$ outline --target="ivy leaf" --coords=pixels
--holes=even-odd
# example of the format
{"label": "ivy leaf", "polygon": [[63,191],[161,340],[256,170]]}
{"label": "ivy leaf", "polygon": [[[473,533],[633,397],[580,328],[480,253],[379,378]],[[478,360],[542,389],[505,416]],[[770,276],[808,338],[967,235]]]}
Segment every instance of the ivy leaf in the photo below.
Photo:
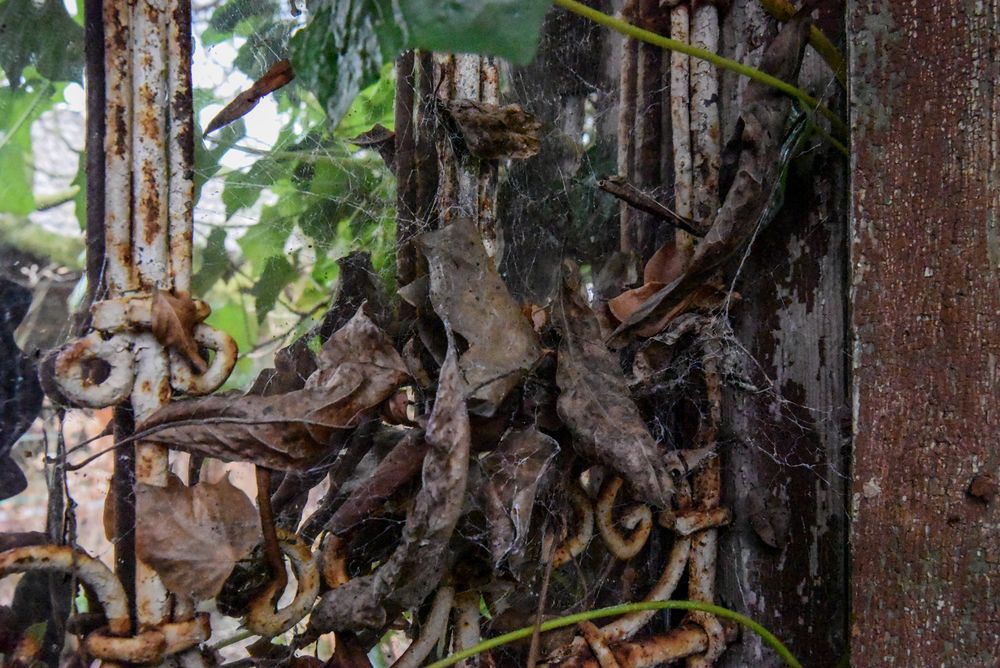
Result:
{"label": "ivy leaf", "polygon": [[395,20],[391,0],[320,0],[311,8],[313,15],[308,25],[293,36],[290,43],[290,52],[292,64],[298,76],[308,89],[314,92],[324,107],[331,123],[336,126],[346,113],[358,92],[378,79],[383,65],[390,62],[405,46],[403,35]]}
{"label": "ivy leaf", "polygon": [[536,51],[542,22],[551,0],[455,0],[448,2],[437,0],[368,0],[361,2],[346,0],[319,0],[311,5],[312,18],[307,26],[292,37],[290,47],[292,62],[302,82],[318,96],[334,126],[338,124],[360,90],[378,79],[380,69],[406,47],[453,52],[479,53],[504,57],[517,64],[529,63]]}
{"label": "ivy leaf", "polygon": [[0,3],[0,67],[4,70],[12,88],[17,88],[21,82],[23,69],[33,64],[42,76],[52,81],[80,81],[83,55],[83,30],[68,14],[62,0],[45,0],[41,4],[31,0],[8,0]]}
{"label": "ivy leaf", "polygon": [[201,266],[192,278],[192,292],[196,295],[205,295],[218,280],[226,276],[230,269],[230,262],[225,246],[227,235],[226,230],[221,227],[215,227],[209,234],[205,248],[201,253]]}
{"label": "ivy leaf", "polygon": [[17,90],[10,88],[0,88],[0,172],[3,176],[0,186],[0,211],[20,215],[27,215],[36,209],[33,195],[32,144],[30,132],[31,124],[53,105],[53,85],[44,82],[32,81],[30,86]]}
{"label": "ivy leaf", "polygon": [[244,257],[253,267],[256,274],[262,271],[270,257],[284,254],[284,246],[291,233],[294,223],[291,217],[281,215],[276,207],[268,207],[262,212],[260,221],[251,227],[247,231],[238,241]]}
{"label": "ivy leaf", "polygon": [[462,0],[447,2],[436,0],[401,0],[400,5],[409,39],[408,46],[431,50],[459,53],[477,53],[502,57],[520,65],[526,64],[533,59],[537,49],[542,21],[551,4],[550,0]]}
{"label": "ivy leaf", "polygon": [[255,308],[258,324],[262,323],[266,316],[273,308],[282,290],[298,277],[298,272],[284,256],[275,255],[268,258],[261,275],[252,288],[251,293],[255,299]]}

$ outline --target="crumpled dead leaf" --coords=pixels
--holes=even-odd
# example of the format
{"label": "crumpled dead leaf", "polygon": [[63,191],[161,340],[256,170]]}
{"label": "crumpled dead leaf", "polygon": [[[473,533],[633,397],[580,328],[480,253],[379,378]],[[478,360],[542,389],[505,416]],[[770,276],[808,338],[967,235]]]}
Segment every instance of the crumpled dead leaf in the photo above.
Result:
{"label": "crumpled dead leaf", "polygon": [[579,275],[574,265],[565,266],[566,282],[562,296],[553,307],[553,323],[561,332],[556,379],[560,394],[557,404],[557,412],[574,436],[573,444],[582,456],[602,464],[623,478],[638,498],[667,510],[673,495],[673,484],[664,459],[630,396],[619,362],[604,344],[596,317],[580,292]]}
{"label": "crumpled dead leaf", "polygon": [[373,148],[378,152],[384,163],[390,170],[395,170],[395,133],[380,124],[375,124],[371,129],[351,139],[351,143],[363,148]]}
{"label": "crumpled dead leaf", "polygon": [[460,133],[469,152],[474,157],[485,160],[524,159],[535,155],[539,152],[541,124],[532,114],[525,112],[518,104],[498,105],[466,99],[459,99],[443,104],[444,111]]}
{"label": "crumpled dead leaf", "polygon": [[430,279],[429,294],[434,310],[448,329],[462,338],[469,346],[460,356],[458,362],[468,398],[478,402],[470,407],[470,411],[480,415],[492,415],[510,391],[519,384],[525,372],[541,358],[542,350],[531,322],[511,295],[487,254],[478,231],[473,221],[462,217],[440,230],[423,234],[415,238],[416,246],[427,259]]}
{"label": "crumpled dead leaf", "polygon": [[254,109],[262,97],[288,84],[296,77],[291,64],[286,58],[273,64],[249,89],[242,92],[212,118],[204,132],[207,135],[241,118]]}
{"label": "crumpled dead leaf", "polygon": [[[745,90],[741,115],[741,148],[732,185],[707,234],[700,242],[685,272],[659,289],[630,314],[612,334],[611,343],[616,346],[625,345],[633,334],[648,336],[692,291],[706,283],[723,263],[734,255],[748,241],[770,199],[780,164],[779,155],[791,101],[789,97],[762,83],[750,81]],[[764,72],[793,83],[797,76],[810,25],[807,15],[799,15],[788,22],[765,52],[760,67]]]}
{"label": "crumpled dead leaf", "polygon": [[540,484],[543,484],[548,470],[560,449],[555,439],[541,432],[534,425],[524,429],[508,431],[503,437],[498,447],[480,461],[485,478],[481,491],[490,523],[490,547],[495,565],[507,558],[516,561],[522,556],[527,540],[533,510]]}
{"label": "crumpled dead leaf", "polygon": [[447,567],[449,542],[462,510],[466,492],[471,442],[471,431],[454,344],[449,348],[441,370],[435,402],[428,424],[425,439],[429,448],[423,463],[422,484],[409,511],[400,544],[389,558],[370,576],[355,578],[322,596],[311,614],[310,632],[320,632],[377,628],[387,620],[386,607],[405,609],[416,607],[436,588]]}
{"label": "crumpled dead leaf", "polygon": [[317,370],[308,378],[303,389],[273,396],[223,395],[175,402],[163,407],[137,427],[142,430],[155,429],[152,440],[177,449],[230,461],[247,461],[272,469],[303,470],[316,464],[331,448],[331,439],[337,431],[356,426],[367,413],[391,395],[408,376],[406,366],[383,331],[372,322],[361,307],[352,319],[323,345],[320,351]]}
{"label": "crumpled dead leaf", "polygon": [[246,557],[261,538],[259,515],[250,499],[226,478],[216,483],[201,483],[188,488],[176,476],[170,475],[166,488],[136,483],[136,510],[139,521],[136,528],[136,555],[156,571],[170,591],[200,600],[212,599],[219,591],[238,560]]}
{"label": "crumpled dead leaf", "polygon": [[189,294],[183,292],[173,293],[157,289],[152,298],[152,334],[163,347],[172,348],[183,355],[195,368],[200,373],[207,371],[207,363],[201,355],[194,337],[194,330],[200,321],[204,319],[205,314],[199,314],[199,309]]}

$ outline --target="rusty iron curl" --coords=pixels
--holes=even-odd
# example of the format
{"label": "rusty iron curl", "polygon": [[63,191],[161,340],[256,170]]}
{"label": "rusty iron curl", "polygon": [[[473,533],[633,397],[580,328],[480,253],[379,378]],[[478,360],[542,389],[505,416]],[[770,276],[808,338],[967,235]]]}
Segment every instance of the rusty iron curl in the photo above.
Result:
{"label": "rusty iron curl", "polygon": [[627,535],[621,533],[615,524],[613,513],[614,505],[623,484],[622,477],[614,476],[603,484],[595,504],[595,521],[599,532],[607,548],[619,559],[628,560],[636,556],[646,544],[652,529],[652,512],[649,507],[643,504],[637,504],[628,509],[622,518],[622,525],[631,532]]}
{"label": "rusty iron curl", "polygon": [[68,546],[46,545],[35,545],[15,548],[0,553],[0,578],[16,573],[37,572],[58,572],[71,573],[86,585],[95,594],[103,609],[108,625],[89,634],[84,644],[90,655],[103,661],[134,663],[159,663],[167,656],[185,651],[207,640],[212,635],[208,614],[200,614],[189,620],[165,623],[132,635],[127,596],[121,583],[110,569],[100,561]]}
{"label": "rusty iron curl", "polygon": [[283,592],[276,590],[280,580],[275,580],[259,595],[252,601],[244,621],[244,627],[252,633],[266,637],[272,637],[284,632],[291,628],[310,612],[313,604],[319,593],[320,583],[320,572],[309,548],[301,539],[291,532],[278,530],[279,544],[284,555],[288,558],[297,582],[297,590],[293,601],[282,610],[275,610],[275,600]]}
{"label": "rusty iron curl", "polygon": [[[53,354],[53,381],[62,395],[74,405],[97,408],[119,404],[131,394],[135,376],[135,357],[133,348],[137,334],[150,331],[153,323],[153,298],[145,293],[103,300],[92,307],[92,332],[64,345]],[[193,333],[196,343],[214,353],[205,373],[194,372],[178,352],[170,350],[170,382],[173,389],[192,395],[207,394],[222,386],[235,364],[238,351],[234,341],[229,335],[200,322],[211,313],[208,305],[199,300],[195,300],[198,323]],[[102,362],[107,367],[103,377],[94,377],[95,362]]]}

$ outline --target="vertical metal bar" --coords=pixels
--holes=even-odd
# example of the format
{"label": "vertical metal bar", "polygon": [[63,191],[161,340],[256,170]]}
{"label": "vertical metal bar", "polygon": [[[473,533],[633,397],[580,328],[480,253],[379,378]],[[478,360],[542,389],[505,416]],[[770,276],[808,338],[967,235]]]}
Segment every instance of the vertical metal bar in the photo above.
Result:
{"label": "vertical metal bar", "polygon": [[177,292],[190,292],[192,250],[193,242],[194,170],[194,127],[191,73],[192,43],[191,7],[190,0],[170,0],[167,38],[169,107],[169,186],[168,199],[170,271],[173,275],[173,287]]}
{"label": "vertical metal bar", "polygon": [[[134,10],[133,57],[134,120],[133,155],[135,171],[132,257],[143,288],[148,291],[171,288],[168,245],[167,187],[168,183],[167,128],[168,80],[166,63],[168,14],[164,0],[140,0]],[[132,403],[136,421],[141,421],[170,400],[169,361],[167,353],[151,333],[144,332],[136,336],[134,345],[135,369]],[[139,560],[136,565],[137,617],[142,628],[168,621],[169,609],[167,591],[153,569]],[[168,471],[168,450],[154,443],[140,442],[136,448],[136,481],[151,485],[166,486]],[[137,523],[155,521],[150,517],[138,517]]]}
{"label": "vertical metal bar", "polygon": [[[397,279],[399,285],[406,285],[416,277],[414,250],[409,241],[419,232],[416,218],[417,198],[417,173],[415,159],[415,134],[414,103],[415,97],[414,52],[410,50],[401,55],[396,61],[396,95],[394,113],[395,136],[394,165],[397,187],[397,216],[396,239]],[[400,307],[409,312],[408,306],[403,302]]]}
{"label": "vertical metal bar", "polygon": [[131,50],[131,8],[134,3],[105,0],[103,7],[105,52],[106,99],[105,170],[106,194],[104,226],[105,230],[105,278],[110,296],[119,296],[137,287],[131,259],[131,205],[132,183],[131,155],[132,105]]}
{"label": "vertical metal bar", "polygon": [[133,195],[136,208],[133,223],[133,261],[143,288],[148,290],[169,288],[167,217],[168,162],[165,152],[167,144],[167,78],[166,55],[167,12],[165,0],[140,0],[134,10],[133,72],[134,110],[133,156],[135,172]]}
{"label": "vertical metal bar", "polygon": [[[460,215],[478,221],[478,170],[473,161],[465,159],[463,164],[456,164],[457,178],[457,189],[455,205]],[[456,54],[455,59],[455,85],[452,100],[464,99],[473,100],[479,100],[480,90],[480,71],[481,57],[473,54]]]}
{"label": "vertical metal bar", "polygon": [[[692,204],[693,218],[700,223],[704,224],[712,220],[719,206],[718,177],[721,158],[721,140],[720,117],[718,104],[719,94],[718,70],[711,64],[701,59],[695,59],[691,64],[691,121],[693,186],[694,200]],[[718,53],[720,28],[718,8],[709,2],[696,2],[691,21],[691,44],[714,53]]]}
{"label": "vertical metal bar", "polygon": [[105,138],[106,104],[104,48],[105,33],[103,4],[101,0],[86,0],[84,5],[86,102],[86,169],[87,181],[86,204],[86,262],[87,294],[81,309],[78,335],[89,329],[89,308],[95,300],[100,299],[104,289],[105,241]]}
{"label": "vertical metal bar", "polygon": [[[676,52],[671,52],[670,96],[672,137],[675,173],[674,188],[674,209],[681,217],[692,218],[692,164],[691,141],[690,90],[690,56]],[[671,10],[671,38],[687,44],[690,40],[690,15],[688,5],[680,4]],[[689,257],[693,249],[693,237],[679,230],[675,232],[678,252]]]}
{"label": "vertical metal bar", "polygon": [[[496,224],[496,217],[498,186],[498,161],[482,161],[479,166],[478,187],[478,212],[479,224],[484,240],[484,244],[489,256],[496,257],[499,253]],[[480,98],[482,102],[495,105],[499,103],[499,74],[496,59],[492,57],[483,57],[481,61],[480,74]]]}
{"label": "vertical metal bar", "polygon": [[[617,174],[632,183],[634,168],[634,140],[637,70],[636,64],[637,60],[638,44],[634,39],[625,38],[623,45],[619,92],[617,142]],[[627,253],[636,252],[636,242],[633,227],[631,223],[634,213],[630,207],[623,202],[620,206],[620,251]],[[623,19],[632,23],[636,14],[636,0],[627,0],[621,10]]]}

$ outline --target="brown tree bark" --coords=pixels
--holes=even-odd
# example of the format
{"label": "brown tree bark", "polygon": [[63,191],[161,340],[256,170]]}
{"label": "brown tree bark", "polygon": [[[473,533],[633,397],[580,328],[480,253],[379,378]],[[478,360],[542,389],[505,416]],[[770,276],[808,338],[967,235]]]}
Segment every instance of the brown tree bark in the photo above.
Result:
{"label": "brown tree bark", "polygon": [[853,663],[858,666],[997,666],[1000,646],[1000,499],[990,499],[990,480],[998,478],[1000,463],[1000,164],[1000,10],[996,1],[958,0],[925,3],[879,0],[852,0],[848,10],[851,37],[850,74],[853,97],[852,263],[855,438],[852,529]]}

